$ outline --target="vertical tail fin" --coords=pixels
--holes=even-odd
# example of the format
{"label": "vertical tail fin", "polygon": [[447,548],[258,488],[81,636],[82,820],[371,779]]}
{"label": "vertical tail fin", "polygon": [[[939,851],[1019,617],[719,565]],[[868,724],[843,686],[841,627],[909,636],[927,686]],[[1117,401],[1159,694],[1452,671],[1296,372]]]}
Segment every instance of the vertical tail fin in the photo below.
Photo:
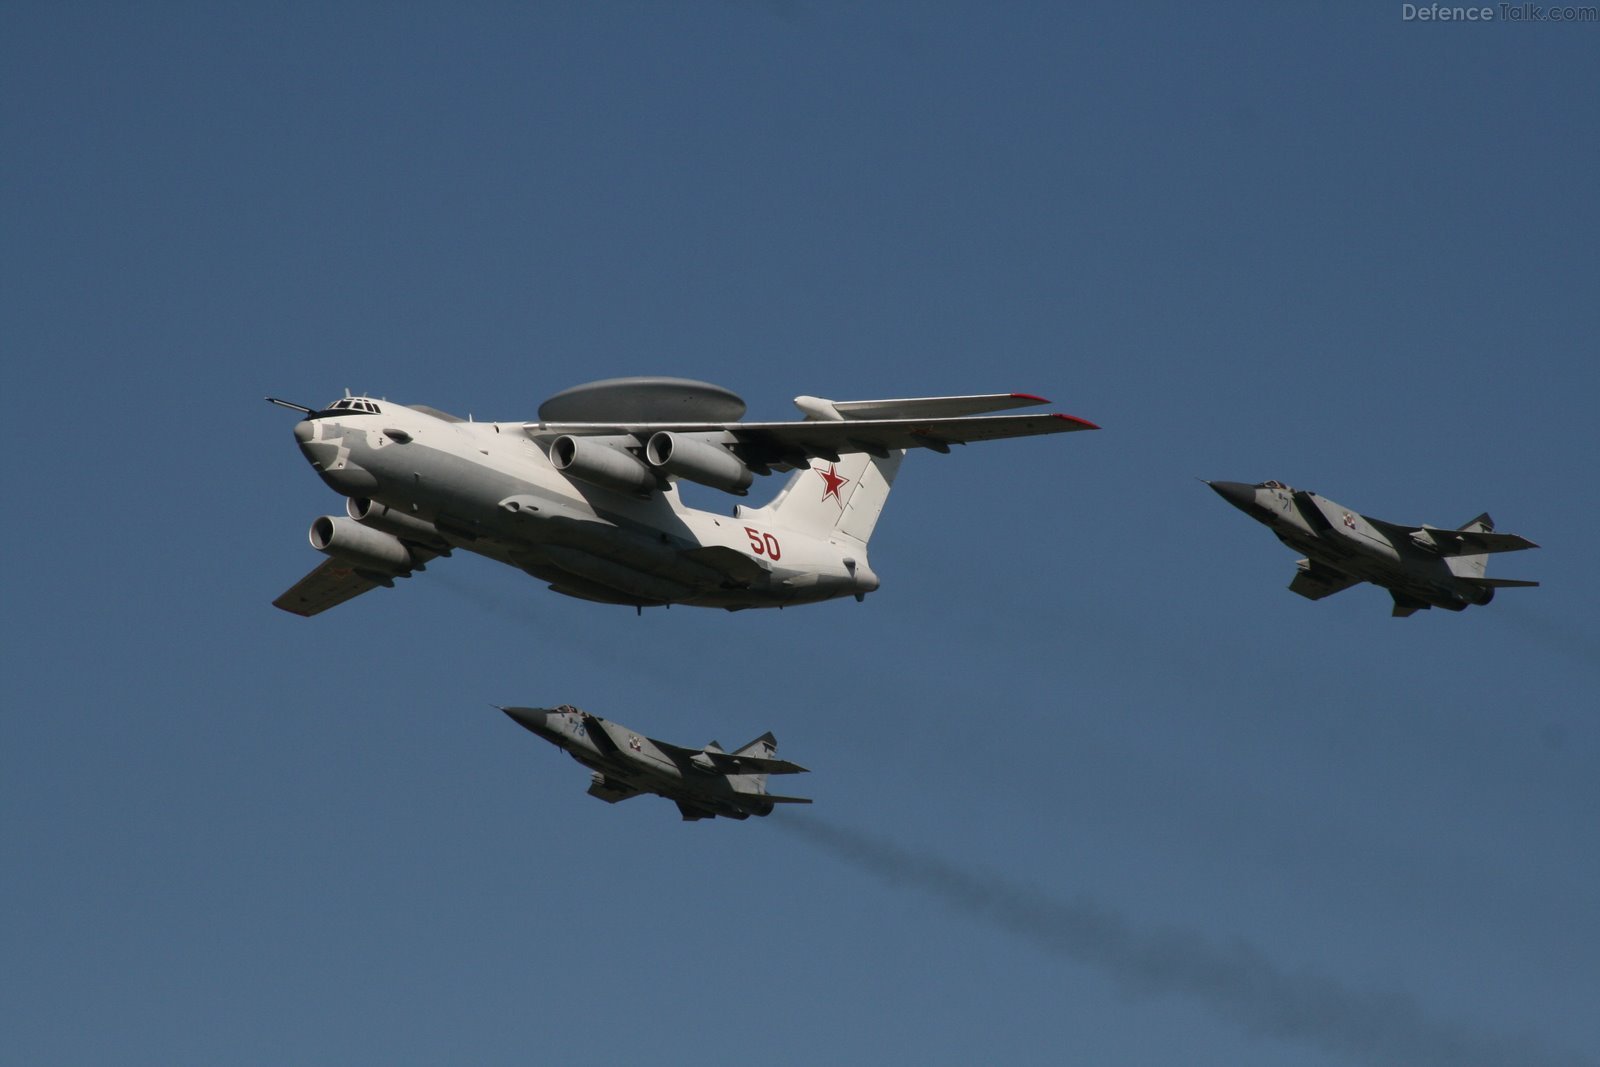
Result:
{"label": "vertical tail fin", "polygon": [[797,470],[768,506],[750,512],[778,524],[819,536],[839,535],[865,545],[872,535],[905,452],[894,451],[882,458],[863,453],[843,453],[837,462],[813,458],[810,466]]}
{"label": "vertical tail fin", "polygon": [[[1460,555],[1447,558],[1447,564],[1452,574],[1465,578],[1481,578],[1485,576],[1488,553]],[[1479,533],[1491,533],[1494,529],[1493,520],[1486,511],[1457,529],[1464,532]]]}
{"label": "vertical tail fin", "polygon": [[776,743],[775,736],[769,731],[734,751],[731,755],[738,756],[753,756],[761,758],[772,758],[776,752]]}
{"label": "vertical tail fin", "polygon": [[[774,758],[777,746],[775,737],[770,730],[759,737],[735,750],[731,755],[738,756],[747,756],[764,759]],[[765,794],[768,775],[764,772],[734,776],[739,780],[747,783],[754,792]]]}
{"label": "vertical tail fin", "polygon": [[[815,535],[847,538],[866,548],[906,451],[862,444],[871,451],[840,453],[836,462],[812,458],[808,467],[798,470],[768,506],[747,513]],[[843,423],[882,420],[959,420],[1001,411],[1047,403],[1043,398],[1023,393],[847,401],[839,402],[813,396],[796,396],[794,403],[810,421]],[[1054,416],[1046,431],[1037,427],[978,435],[975,439],[1089,428],[1093,425],[1065,416]],[[926,446],[947,452],[949,444],[929,439]],[[1059,424],[1058,419],[1067,419],[1071,426]]]}

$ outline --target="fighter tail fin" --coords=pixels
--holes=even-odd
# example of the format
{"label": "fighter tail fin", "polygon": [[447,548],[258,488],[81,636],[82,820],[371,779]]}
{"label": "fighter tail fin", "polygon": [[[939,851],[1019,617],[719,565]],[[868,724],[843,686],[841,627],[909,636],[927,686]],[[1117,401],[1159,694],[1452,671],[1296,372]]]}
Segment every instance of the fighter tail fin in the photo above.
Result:
{"label": "fighter tail fin", "polygon": [[776,740],[774,735],[769,731],[734,751],[731,755],[738,756],[752,756],[764,759],[774,756],[776,749]]}
{"label": "fighter tail fin", "polygon": [[[1481,579],[1485,577],[1488,553],[1475,553],[1447,557],[1446,561],[1451,573],[1458,577],[1468,579]],[[1485,512],[1456,529],[1464,533],[1492,533],[1494,529],[1493,519]]]}

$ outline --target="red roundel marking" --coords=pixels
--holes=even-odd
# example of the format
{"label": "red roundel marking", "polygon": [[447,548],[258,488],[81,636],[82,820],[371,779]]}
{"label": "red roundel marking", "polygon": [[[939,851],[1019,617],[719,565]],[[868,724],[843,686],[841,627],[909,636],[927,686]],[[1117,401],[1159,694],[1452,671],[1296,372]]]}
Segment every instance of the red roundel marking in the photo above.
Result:
{"label": "red roundel marking", "polygon": [[828,469],[812,468],[824,480],[825,488],[822,500],[826,501],[830,496],[839,501],[842,508],[843,504],[840,489],[851,480],[837,474],[835,465],[830,463]]}

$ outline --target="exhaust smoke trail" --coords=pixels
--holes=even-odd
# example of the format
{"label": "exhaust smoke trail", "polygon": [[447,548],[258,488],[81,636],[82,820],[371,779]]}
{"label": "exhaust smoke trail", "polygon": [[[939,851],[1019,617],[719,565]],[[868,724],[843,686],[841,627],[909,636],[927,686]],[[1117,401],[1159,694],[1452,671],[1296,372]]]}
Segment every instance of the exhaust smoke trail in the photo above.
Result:
{"label": "exhaust smoke trail", "polygon": [[1129,994],[1148,996],[1179,995],[1198,1002],[1252,1034],[1301,1043],[1382,1067],[1594,1067],[1592,1059],[1550,1048],[1535,1039],[1501,1037],[1428,1016],[1411,996],[1392,992],[1359,990],[1303,970],[1286,970],[1241,939],[1220,943],[1194,932],[1173,928],[1138,928],[1126,918],[1083,894],[1063,901],[813,817],[787,814],[772,824],[893,887],[931,893],[955,909],[1065,959],[1101,971]]}
{"label": "exhaust smoke trail", "polygon": [[1541,645],[1546,650],[1592,670],[1600,670],[1600,634],[1581,630],[1570,620],[1555,619],[1545,610],[1521,600],[1507,597],[1503,606],[1498,598],[1493,606],[1498,621]]}

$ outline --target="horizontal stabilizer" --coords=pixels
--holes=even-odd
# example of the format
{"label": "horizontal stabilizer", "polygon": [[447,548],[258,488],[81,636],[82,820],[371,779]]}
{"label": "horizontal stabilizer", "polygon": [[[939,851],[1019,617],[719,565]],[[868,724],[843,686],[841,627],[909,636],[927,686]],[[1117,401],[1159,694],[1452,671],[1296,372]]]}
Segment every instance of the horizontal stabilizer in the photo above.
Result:
{"label": "horizontal stabilizer", "polygon": [[1507,579],[1501,578],[1482,578],[1462,577],[1458,576],[1457,580],[1482,588],[1525,588],[1538,587],[1540,583],[1536,581]]}
{"label": "horizontal stabilizer", "polygon": [[797,804],[810,804],[814,801],[810,798],[806,798],[768,794],[742,794],[741,798],[748,797],[750,801],[761,802]]}

